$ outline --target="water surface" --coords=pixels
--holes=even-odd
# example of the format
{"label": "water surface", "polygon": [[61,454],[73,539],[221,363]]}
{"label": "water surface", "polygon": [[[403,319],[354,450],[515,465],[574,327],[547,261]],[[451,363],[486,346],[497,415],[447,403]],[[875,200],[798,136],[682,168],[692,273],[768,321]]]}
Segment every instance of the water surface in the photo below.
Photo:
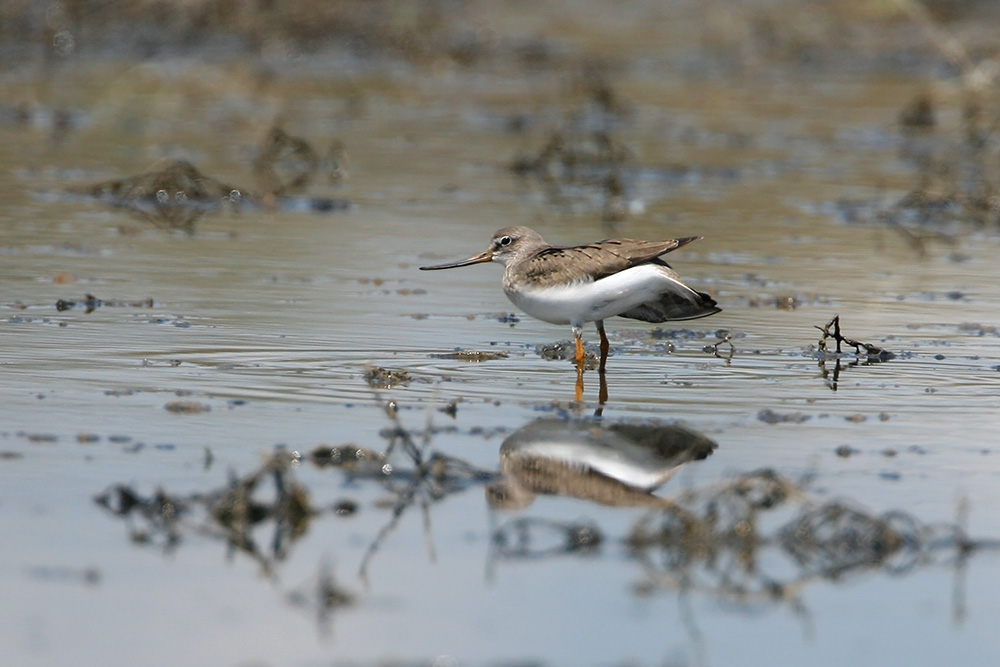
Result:
{"label": "water surface", "polygon": [[[3,79],[5,105],[29,114],[3,114],[0,161],[0,420],[1,647],[16,664],[697,664],[992,663],[1000,651],[992,626],[997,609],[997,463],[1000,276],[996,228],[967,221],[903,230],[878,218],[918,182],[897,118],[911,98],[933,86],[940,107],[932,147],[959,144],[961,88],[932,52],[872,17],[857,29],[884,35],[885,45],[867,60],[834,41],[812,44],[821,63],[800,62],[747,41],[736,67],[731,33],[716,10],[629,3],[615,22],[590,21],[587,3],[554,3],[532,16],[481,6],[459,18],[490,26],[492,56],[469,66],[442,55],[427,62],[384,53],[361,58],[334,50],[268,69],[258,56],[191,59],[71,58],[47,69],[29,60]],[[601,504],[568,483],[515,509],[488,503],[490,485],[504,478],[502,443],[538,419],[589,420],[597,410],[597,373],[588,372],[584,405],[573,405],[573,363],[541,358],[538,348],[570,337],[570,330],[532,320],[505,301],[495,265],[423,274],[416,267],[481,252],[497,227],[528,224],[556,244],[615,237],[705,236],[670,258],[682,277],[717,298],[724,312],[709,319],[658,326],[610,320],[609,402],[600,409],[604,423],[678,424],[718,445],[710,456],[684,463],[655,497],[695,504],[759,469],[772,470],[800,494],[759,515],[756,551],[717,544],[719,559],[669,568],[667,555],[629,542],[650,507]],[[144,172],[162,158],[185,158],[207,175],[255,193],[254,154],[273,123],[325,153],[335,139],[346,146],[346,181],[322,178],[282,199],[201,215],[190,233],[166,230],[78,193],[88,185]],[[916,557],[813,570],[788,555],[776,535],[801,510],[836,500],[874,519],[897,509],[928,529]],[[304,523],[268,516],[240,549],[207,506],[277,453],[285,463],[276,478],[300,484],[316,514]],[[607,131],[629,156],[546,178],[512,173],[511,163],[537,154],[557,129],[583,150],[594,130]],[[307,456],[321,445],[386,450],[399,426],[411,433],[411,452],[397,439],[382,476],[317,465]],[[818,355],[819,329],[838,313],[846,335],[893,352],[885,364],[845,355],[834,384],[835,359]],[[176,523],[160,514],[117,516],[93,500],[121,486],[150,501],[160,489],[186,508]],[[580,80],[597,58],[611,63],[602,78],[620,106],[606,105]],[[616,170],[625,183],[624,214],[609,222],[604,178]],[[534,67],[513,55],[535,39],[552,55]],[[267,474],[261,477],[259,502],[288,499]],[[479,364],[446,357],[457,349],[503,354]],[[955,527],[985,543],[963,558]],[[433,453],[451,457],[432,475],[418,465]],[[374,368],[396,372],[394,384],[369,383]],[[350,200],[348,210],[321,210],[330,197]],[[723,564],[749,552],[755,567]],[[87,294],[103,302],[87,313]]]}

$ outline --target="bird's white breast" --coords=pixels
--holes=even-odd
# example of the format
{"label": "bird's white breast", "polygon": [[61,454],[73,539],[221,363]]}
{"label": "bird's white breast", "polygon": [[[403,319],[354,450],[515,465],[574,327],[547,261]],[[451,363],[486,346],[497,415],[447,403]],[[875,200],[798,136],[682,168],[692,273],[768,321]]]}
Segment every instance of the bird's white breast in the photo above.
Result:
{"label": "bird's white breast", "polygon": [[674,283],[668,274],[669,270],[651,263],[633,267],[596,281],[580,281],[560,286],[538,287],[529,285],[513,286],[505,285],[505,293],[514,304],[533,317],[554,324],[568,324],[578,326],[585,322],[600,320],[622,313],[653,299]]}

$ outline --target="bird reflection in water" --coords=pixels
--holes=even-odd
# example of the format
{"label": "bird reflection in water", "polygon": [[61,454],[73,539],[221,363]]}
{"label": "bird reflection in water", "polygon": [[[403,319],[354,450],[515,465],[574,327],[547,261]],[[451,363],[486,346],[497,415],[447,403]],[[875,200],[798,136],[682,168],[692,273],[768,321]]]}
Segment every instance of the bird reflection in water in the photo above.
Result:
{"label": "bird reflection in water", "polygon": [[547,418],[534,421],[510,435],[501,446],[499,454],[502,478],[487,486],[486,495],[490,506],[497,509],[522,509],[532,504],[538,495],[564,495],[615,507],[661,507],[670,502],[657,496],[652,492],[669,480],[682,464],[707,458],[717,446],[714,441],[683,426],[661,422],[619,423],[568,421]]}

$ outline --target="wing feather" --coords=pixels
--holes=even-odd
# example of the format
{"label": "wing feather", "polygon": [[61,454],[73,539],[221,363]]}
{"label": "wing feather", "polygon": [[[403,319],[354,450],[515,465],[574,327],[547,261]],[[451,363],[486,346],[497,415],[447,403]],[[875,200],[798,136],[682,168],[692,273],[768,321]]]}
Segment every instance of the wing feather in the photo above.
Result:
{"label": "wing feather", "polygon": [[611,239],[579,246],[549,247],[525,260],[522,266],[526,277],[540,287],[551,286],[567,282],[591,282],[641,264],[650,262],[666,265],[659,257],[702,237],[687,237],[662,241],[640,241],[628,239]]}

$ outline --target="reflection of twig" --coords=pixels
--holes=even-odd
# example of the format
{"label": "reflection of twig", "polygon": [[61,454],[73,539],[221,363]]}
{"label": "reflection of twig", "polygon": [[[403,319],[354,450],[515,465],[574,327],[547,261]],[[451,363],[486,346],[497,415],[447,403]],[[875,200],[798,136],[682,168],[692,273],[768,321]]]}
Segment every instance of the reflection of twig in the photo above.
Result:
{"label": "reflection of twig", "polygon": [[708,659],[707,649],[704,636],[697,624],[691,602],[691,597],[690,593],[687,589],[683,588],[678,592],[678,604],[680,608],[680,618],[694,646],[696,659],[695,665],[709,665]]}
{"label": "reflection of twig", "polygon": [[[276,453],[258,470],[242,478],[232,477],[228,490],[208,498],[209,507],[217,526],[222,527],[222,533],[231,547],[243,551],[260,562],[265,571],[270,572],[275,562],[280,562],[286,558],[290,544],[306,532],[310,518],[315,512],[311,506],[305,488],[292,478],[290,469],[294,459],[286,453]],[[255,526],[268,519],[275,520],[269,554],[260,554],[251,535]],[[275,496],[271,504],[259,501],[255,493],[262,482],[271,479]]]}
{"label": "reflection of twig", "polygon": [[[784,605],[803,621],[805,633],[813,633],[810,615],[801,595],[815,581],[840,581],[861,571],[880,570],[888,574],[902,575],[954,553],[957,573],[963,573],[966,560],[975,550],[1000,549],[998,541],[972,540],[965,532],[963,519],[952,525],[928,526],[906,512],[895,510],[876,515],[842,501],[817,502],[806,491],[808,479],[797,482],[784,478],[772,470],[761,470],[709,487],[687,489],[667,505],[650,512],[637,521],[624,541],[627,550],[643,571],[643,578],[636,586],[637,594],[648,595],[662,589],[677,592],[682,620],[697,651],[698,665],[707,662],[702,636],[690,608],[690,596],[695,592],[744,605]],[[493,528],[486,576],[491,579],[498,560],[533,560],[594,552],[605,540],[598,526],[585,522],[562,522],[524,516]],[[958,620],[964,612],[963,589],[957,583],[953,596]],[[766,518],[780,512],[789,518],[767,533],[762,526],[775,524]]]}
{"label": "reflection of twig", "polygon": [[297,589],[292,591],[288,595],[289,601],[295,605],[314,609],[320,632],[325,635],[332,635],[332,623],[334,614],[342,608],[351,606],[354,602],[354,596],[343,588],[337,581],[332,568],[325,557],[320,563],[318,576],[308,581]]}
{"label": "reflection of twig", "polygon": [[[170,552],[180,544],[179,520],[189,510],[184,502],[171,497],[162,490],[157,490],[153,496],[145,499],[128,486],[116,485],[97,496],[95,502],[110,512],[123,518],[129,525],[130,537],[134,543],[147,544],[159,544],[164,552]],[[134,520],[137,516],[146,521],[146,527],[135,527]]]}
{"label": "reflection of twig", "polygon": [[[145,498],[127,486],[119,485],[97,496],[96,502],[131,524],[143,519],[145,527],[131,527],[132,540],[143,543],[161,543],[165,552],[174,548],[181,542],[180,519],[193,513],[197,507],[207,511],[210,521],[188,526],[189,530],[225,540],[230,553],[242,552],[257,562],[265,573],[270,574],[275,563],[286,557],[291,544],[305,533],[314,512],[305,489],[291,475],[293,459],[288,453],[278,453],[269,458],[259,469],[242,478],[233,476],[223,489],[207,494],[194,494],[184,499],[174,498],[160,489],[151,497]],[[269,551],[261,551],[253,536],[254,529],[269,520],[275,523]],[[273,482],[273,499],[266,501],[260,499],[259,487],[266,481]]]}
{"label": "reflection of twig", "polygon": [[[469,480],[479,483],[490,481],[495,477],[494,473],[476,468],[465,461],[435,452],[425,461],[421,461],[412,471],[392,470],[390,478],[385,481],[386,486],[396,493],[396,498],[389,521],[378,533],[367,549],[361,562],[360,577],[367,582],[369,565],[387,537],[393,532],[408,508],[419,498],[423,515],[424,537],[427,543],[428,554],[433,562],[437,556],[431,534],[430,505],[448,495],[465,489]],[[394,483],[392,477],[403,482],[402,487]]]}
{"label": "reflection of twig", "polygon": [[[306,489],[294,478],[293,471],[298,464],[309,462],[320,468],[338,467],[349,480],[365,479],[381,484],[395,496],[390,518],[369,546],[361,562],[361,577],[366,581],[370,563],[384,542],[397,526],[408,508],[418,502],[429,557],[433,562],[437,556],[432,537],[431,505],[449,495],[464,490],[471,484],[482,484],[496,479],[495,472],[480,469],[466,461],[429,450],[433,429],[431,410],[420,442],[400,424],[395,401],[386,401],[381,404],[394,425],[383,433],[389,442],[384,454],[352,444],[334,446],[320,445],[303,458],[296,453],[276,452],[256,470],[242,477],[233,476],[222,489],[175,499],[162,490],[146,498],[124,484],[113,487],[96,497],[96,502],[129,523],[131,537],[135,542],[160,545],[164,551],[172,550],[181,542],[182,528],[225,541],[230,554],[241,553],[251,557],[268,576],[273,572],[275,564],[286,559],[294,542],[305,533],[311,520],[321,512],[311,505]],[[263,524],[273,521],[273,534],[266,550],[259,547],[253,533]],[[201,509],[205,520],[189,526],[180,526],[180,517]],[[389,457],[397,447],[413,466],[395,467],[389,463]],[[328,511],[350,513],[356,505],[349,501],[331,506]],[[264,485],[270,486],[271,494],[260,493]]]}
{"label": "reflection of twig", "polygon": [[[592,553],[600,547],[603,537],[599,528],[591,523],[577,522],[562,522],[532,517],[521,517],[508,522],[493,532],[491,547],[498,557],[509,559],[520,559],[529,560],[549,557],[554,555],[574,553]],[[547,540],[545,544],[540,543]]]}
{"label": "reflection of twig", "polygon": [[839,383],[839,377],[841,370],[841,362],[840,358],[835,359],[835,365],[832,374],[827,370],[824,358],[820,358],[819,364],[823,378],[826,382],[827,386],[833,391],[837,391]]}
{"label": "reflection of twig", "polygon": [[394,531],[406,509],[411,505],[418,489],[418,483],[411,483],[397,498],[392,510],[392,515],[388,523],[386,523],[369,545],[362,559],[359,571],[359,577],[368,585],[368,568],[372,559],[376,554],[387,537]]}
{"label": "reflection of twig", "polygon": [[[954,569],[954,582],[952,596],[952,612],[953,622],[957,625],[961,625],[967,615],[966,596],[966,588],[967,564],[974,547],[970,542],[961,543],[956,559]],[[956,510],[956,523],[960,535],[966,535],[966,528],[968,523],[969,505],[967,498],[963,497],[959,501]]]}
{"label": "reflection of twig", "polygon": [[468,480],[483,482],[493,479],[494,473],[478,469],[465,461],[435,452],[427,455],[433,430],[432,413],[428,412],[427,422],[419,445],[399,420],[397,406],[392,400],[382,404],[394,426],[386,432],[389,442],[384,457],[388,457],[398,445],[414,465],[411,470],[398,470],[389,465],[383,467],[386,477],[384,483],[396,496],[390,519],[380,530],[366,550],[359,569],[359,576],[368,585],[368,571],[372,560],[386,539],[397,527],[407,509],[419,500],[424,536],[428,551],[428,556],[432,562],[436,560],[436,550],[433,543],[430,510],[431,504],[451,493],[464,489]]}
{"label": "reflection of twig", "polygon": [[[896,510],[877,515],[839,501],[816,503],[804,493],[803,487],[766,470],[741,476],[719,487],[688,492],[677,498],[677,507],[648,514],[634,526],[626,542],[647,576],[644,590],[661,587],[685,594],[693,590],[740,603],[788,604],[804,619],[808,616],[799,594],[813,580],[840,580],[855,572],[880,569],[894,575],[905,574],[946,554],[955,554],[960,563],[975,550],[1000,547],[1000,543],[969,539],[960,523],[942,526],[925,525],[908,513]],[[799,506],[793,517],[769,535],[760,529],[765,512],[791,508]],[[762,563],[774,564],[777,553],[794,569],[781,568],[778,575],[764,570]]]}
{"label": "reflection of twig", "polygon": [[[954,245],[956,239],[940,230],[922,228],[918,230],[905,226],[898,216],[886,214],[881,217],[889,224],[891,229],[898,233],[910,248],[922,259],[929,255],[927,248],[929,242],[937,241]],[[911,207],[920,212],[921,222],[925,223],[929,222],[929,211],[941,202],[928,202],[929,196],[924,190],[919,189],[910,193],[896,203],[896,209],[903,209]]]}

